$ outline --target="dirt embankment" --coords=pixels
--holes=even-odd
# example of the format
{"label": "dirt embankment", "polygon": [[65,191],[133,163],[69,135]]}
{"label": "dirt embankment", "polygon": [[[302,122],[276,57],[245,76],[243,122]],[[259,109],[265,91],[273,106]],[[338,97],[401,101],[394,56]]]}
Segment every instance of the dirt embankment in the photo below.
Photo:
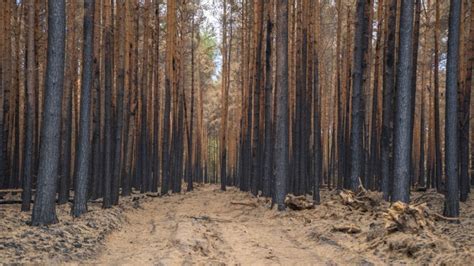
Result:
{"label": "dirt embankment", "polygon": [[[107,210],[101,209],[101,203],[89,203],[88,208],[89,212],[80,218],[75,219],[70,216],[71,204],[67,204],[57,207],[57,215],[60,223],[49,226],[33,227],[29,226],[31,218],[31,212],[20,212],[20,204],[12,204],[0,205],[0,263],[34,263],[83,261],[95,258],[102,248],[106,236],[110,233],[121,228],[125,221],[124,212],[137,207],[140,201],[150,200],[143,196],[137,195],[123,199],[120,205]],[[3,198],[17,200],[19,195],[3,195]]]}
{"label": "dirt embankment", "polygon": [[[120,207],[102,211],[99,206],[92,204],[91,211],[83,218],[72,220],[68,214],[69,208],[61,207],[59,211],[60,224],[42,228],[33,228],[26,225],[29,215],[25,214],[18,215],[18,208],[5,210],[1,206],[0,215],[6,215],[7,219],[0,219],[0,262],[45,262],[53,260],[59,262],[79,262],[113,264],[159,264],[166,265],[189,264],[240,264],[244,265],[289,264],[339,264],[346,265],[399,263],[410,264],[448,264],[469,265],[474,259],[474,200],[461,204],[462,214],[459,225],[452,223],[435,214],[440,213],[443,205],[443,196],[432,192],[412,195],[414,205],[407,207],[389,204],[383,201],[378,193],[367,192],[360,195],[341,194],[334,191],[322,191],[322,204],[311,209],[279,213],[271,209],[268,199],[256,198],[232,188],[222,193],[217,186],[198,186],[194,192],[157,198],[141,196],[141,200],[123,199]],[[93,229],[87,224],[96,224]]]}

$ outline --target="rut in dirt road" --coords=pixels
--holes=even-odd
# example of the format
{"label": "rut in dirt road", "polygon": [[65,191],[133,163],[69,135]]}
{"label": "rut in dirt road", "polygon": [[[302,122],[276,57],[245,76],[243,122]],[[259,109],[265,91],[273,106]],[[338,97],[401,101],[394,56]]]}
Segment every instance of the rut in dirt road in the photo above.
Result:
{"label": "rut in dirt road", "polygon": [[[187,263],[266,264],[290,264],[363,263],[367,260],[362,258],[331,240],[316,242],[310,239],[309,229],[311,225],[305,220],[294,219],[288,216],[269,209],[267,204],[262,200],[253,198],[249,195],[234,189],[224,192],[219,191],[218,186],[205,186],[199,188],[194,192],[157,199],[143,204],[135,210],[127,213],[128,222],[121,231],[112,234],[106,239],[105,250],[96,262],[111,264],[158,264],[173,265]],[[257,204],[234,204],[238,202],[248,202]],[[337,255],[344,253],[344,256]]]}

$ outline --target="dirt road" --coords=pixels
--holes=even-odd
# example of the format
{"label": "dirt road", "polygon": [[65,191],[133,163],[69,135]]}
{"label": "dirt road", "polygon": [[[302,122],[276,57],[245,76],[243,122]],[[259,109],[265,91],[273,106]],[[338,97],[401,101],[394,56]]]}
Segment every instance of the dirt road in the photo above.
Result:
{"label": "dirt road", "polygon": [[59,223],[50,226],[34,227],[28,225],[32,214],[19,211],[21,205],[8,205],[0,207],[0,263],[68,264],[73,265],[93,264],[122,265],[224,265],[383,265],[387,264],[404,265],[470,265],[474,259],[474,199],[461,204],[461,217],[459,223],[453,223],[430,213],[443,213],[444,196],[433,191],[412,194],[414,206],[424,206],[423,212],[415,215],[404,213],[399,225],[391,228],[387,209],[393,211],[393,206],[383,200],[381,194],[376,192],[365,192],[355,201],[348,201],[350,193],[324,189],[321,192],[321,204],[310,210],[278,212],[271,209],[266,199],[257,198],[231,187],[227,192],[221,192],[218,186],[204,185],[196,188],[194,192],[161,197],[155,195],[134,193],[131,197],[122,198],[119,205],[109,209],[101,209],[101,202],[90,202],[88,212],[82,218],[73,218],[70,214],[71,204],[57,206]]}
{"label": "dirt road", "polygon": [[107,237],[105,244],[105,249],[95,262],[102,264],[132,264],[136,265],[159,264],[169,265],[186,264],[222,264],[262,265],[275,264],[289,265],[340,264],[354,264],[379,263],[376,258],[361,257],[358,253],[345,249],[333,240],[322,237],[311,229],[317,221],[296,218],[286,213],[281,214],[268,208],[267,204],[235,189],[230,189],[226,192],[220,192],[217,186],[203,186],[190,193],[160,198],[144,203],[138,208],[132,211],[126,212],[127,224],[120,230]]}

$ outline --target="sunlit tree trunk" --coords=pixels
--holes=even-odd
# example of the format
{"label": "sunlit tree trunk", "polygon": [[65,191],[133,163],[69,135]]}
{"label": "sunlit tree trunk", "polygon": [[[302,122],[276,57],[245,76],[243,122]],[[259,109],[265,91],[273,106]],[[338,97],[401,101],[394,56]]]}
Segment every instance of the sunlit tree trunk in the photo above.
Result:
{"label": "sunlit tree trunk", "polygon": [[[415,0],[415,14],[414,19],[413,42],[413,58],[411,80],[412,89],[411,92],[411,98],[412,104],[411,102],[410,129],[411,130],[410,137],[410,145],[414,148],[414,139],[415,117],[416,96],[417,86],[417,81],[418,59],[419,42],[420,32],[420,27],[421,5],[421,0]],[[410,161],[410,180],[414,183],[416,179],[415,175],[414,164],[415,159],[414,155]]]}
{"label": "sunlit tree trunk", "polygon": [[442,163],[441,144],[441,138],[440,103],[439,80],[439,52],[440,30],[440,6],[439,0],[435,0],[435,18],[434,41],[434,101],[434,108],[435,130],[435,164],[436,168],[435,175],[435,186],[439,192],[442,190],[441,185],[442,171],[443,167]]}
{"label": "sunlit tree trunk", "polygon": [[258,195],[258,187],[261,179],[260,170],[262,164],[260,161],[259,150],[261,146],[260,131],[260,100],[263,71],[262,56],[263,44],[263,16],[264,12],[263,7],[264,3],[263,0],[257,0],[254,5],[254,12],[255,16],[254,27],[254,40],[256,44],[255,49],[254,68],[255,82],[253,86],[253,91],[252,134],[252,161],[251,167],[252,171],[251,186],[251,191],[254,195]]}
{"label": "sunlit tree trunk", "polygon": [[319,0],[318,0],[314,9],[315,13],[314,32],[315,34],[313,42],[314,46],[313,51],[313,73],[310,73],[313,75],[312,90],[313,104],[312,108],[313,118],[313,143],[314,149],[314,172],[313,199],[317,205],[320,203],[320,186],[322,174],[322,156],[323,154],[321,142],[321,109],[320,92],[319,88],[320,84],[319,77],[319,52],[318,48],[320,45],[319,40],[319,24],[320,22],[318,18],[320,14],[320,9]]}
{"label": "sunlit tree trunk", "polygon": [[262,191],[262,195],[267,197],[271,195],[271,186],[273,178],[273,136],[272,106],[273,82],[272,74],[273,70],[272,65],[272,33],[273,27],[272,16],[273,2],[271,2],[267,5],[266,12],[266,41],[265,64],[265,116],[264,120],[265,124],[264,145],[264,171]]}
{"label": "sunlit tree trunk", "polygon": [[104,132],[105,130],[104,139],[105,144],[104,157],[104,166],[105,170],[104,174],[103,191],[103,208],[110,208],[112,204],[112,188],[113,168],[112,137],[113,133],[112,122],[112,97],[113,75],[113,67],[112,63],[113,53],[113,32],[111,10],[113,6],[112,0],[105,0],[104,8],[103,12],[105,12],[105,31],[104,36],[105,40],[104,45],[104,66],[105,64],[104,73],[104,87],[105,91],[104,96],[104,102],[105,106],[104,113],[105,117],[104,124]]}
{"label": "sunlit tree trunk", "polygon": [[[116,98],[115,117],[113,135],[114,154],[113,157],[113,175],[111,187],[111,198],[112,204],[117,205],[119,198],[119,190],[122,171],[122,143],[124,112],[124,103],[125,77],[125,46],[126,42],[125,33],[125,25],[118,25],[118,51],[117,78],[116,85],[117,83]],[[117,2],[118,23],[125,21],[125,15],[126,11],[125,6],[125,0],[122,0]]]}
{"label": "sunlit tree trunk", "polygon": [[227,86],[227,73],[229,70],[229,64],[227,54],[228,54],[227,49],[227,2],[228,1],[224,0],[223,5],[223,14],[222,37],[222,46],[223,68],[221,76],[221,91],[222,95],[221,106],[221,117],[220,140],[220,168],[221,190],[225,191],[227,183],[227,145],[226,138],[227,140],[228,108],[229,89]]}
{"label": "sunlit tree trunk", "polygon": [[377,18],[377,37],[375,51],[374,74],[373,87],[372,110],[371,127],[370,156],[370,161],[368,167],[370,168],[368,176],[365,178],[370,178],[372,181],[371,189],[377,189],[377,184],[380,177],[380,169],[379,165],[380,155],[379,149],[380,141],[379,135],[380,129],[379,97],[380,79],[380,71],[381,69],[380,64],[382,61],[382,50],[383,18],[383,10],[384,4],[383,0],[378,1]]}
{"label": "sunlit tree trunk", "polygon": [[165,96],[163,128],[162,147],[162,175],[163,173],[162,180],[161,194],[167,194],[169,189],[170,175],[170,135],[171,123],[170,119],[171,113],[171,92],[176,89],[174,81],[175,77],[175,45],[176,5],[175,1],[167,1],[167,27],[166,50],[165,85]]}

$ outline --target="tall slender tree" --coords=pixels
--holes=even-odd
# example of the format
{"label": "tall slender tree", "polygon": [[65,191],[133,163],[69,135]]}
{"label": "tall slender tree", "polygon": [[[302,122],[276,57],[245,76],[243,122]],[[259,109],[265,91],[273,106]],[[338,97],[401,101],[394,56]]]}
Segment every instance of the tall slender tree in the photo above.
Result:
{"label": "tall slender tree", "polygon": [[357,18],[355,37],[354,41],[355,45],[354,55],[352,99],[352,109],[351,113],[352,117],[351,130],[351,134],[350,138],[351,142],[351,169],[350,184],[352,190],[356,191],[360,185],[360,178],[362,178],[363,172],[363,160],[364,156],[363,145],[363,128],[364,122],[363,99],[363,84],[364,60],[364,53],[366,49],[366,45],[365,37],[367,26],[366,27],[365,5],[367,5],[368,0],[358,0],[356,12]]}
{"label": "tall slender tree", "polygon": [[[101,195],[102,173],[102,164],[100,148],[100,99],[100,91],[101,86],[100,79],[100,62],[102,47],[100,44],[101,34],[100,23],[95,23],[94,26],[94,42],[96,46],[94,50],[94,71],[93,104],[92,102],[93,108],[92,114],[93,118],[92,141],[92,171],[91,176],[92,180],[91,185],[91,197],[96,200]],[[95,1],[95,13],[94,17],[97,22],[100,22],[101,1]]]}
{"label": "tall slender tree", "polygon": [[73,124],[73,108],[74,102],[73,95],[76,87],[77,59],[78,59],[76,54],[77,48],[75,44],[76,38],[76,3],[71,3],[67,8],[67,22],[68,32],[66,40],[67,45],[66,48],[68,52],[66,55],[66,66],[65,87],[62,102],[62,115],[61,138],[61,149],[60,176],[58,192],[58,204],[65,204],[69,201],[71,178],[72,160]]}
{"label": "tall slender tree", "polygon": [[[116,102],[116,110],[114,134],[114,168],[111,194],[112,200],[112,204],[118,204],[119,196],[119,189],[121,180],[122,168],[122,139],[124,123],[124,101],[125,79],[125,53],[126,37],[125,26],[120,26],[118,34],[119,41],[118,54],[117,79]],[[119,21],[125,21],[126,5],[124,0],[122,0],[117,2],[118,7]]]}
{"label": "tall slender tree", "polygon": [[104,153],[104,169],[103,194],[103,208],[110,208],[112,204],[112,187],[113,169],[112,136],[113,132],[112,125],[112,106],[113,66],[113,32],[111,12],[113,8],[113,0],[105,0],[103,6],[105,15],[104,42],[104,105],[105,103],[104,110],[104,139],[105,145],[103,153]]}
{"label": "tall slender tree", "polygon": [[95,4],[93,0],[84,0],[84,32],[83,66],[82,79],[80,117],[78,143],[77,160],[75,168],[74,204],[72,212],[73,216],[78,217],[87,211],[87,193],[89,178],[89,174],[91,159],[90,131],[91,119],[91,94],[93,82],[93,70],[94,46],[93,42],[94,38],[93,34],[94,20],[94,12]]}
{"label": "tall slender tree", "polygon": [[397,0],[391,0],[387,2],[388,12],[387,29],[385,42],[384,61],[383,88],[383,101],[382,124],[381,147],[381,176],[382,180],[381,185],[382,190],[385,200],[389,200],[392,192],[392,183],[393,177],[392,173],[393,145],[393,116],[395,76],[395,40],[396,24],[397,4]]}
{"label": "tall slender tree", "polygon": [[271,195],[271,185],[273,177],[273,146],[272,139],[273,141],[272,125],[273,127],[272,118],[272,102],[273,83],[272,74],[273,70],[271,62],[272,58],[272,31],[273,27],[272,16],[273,2],[271,0],[266,9],[266,41],[265,64],[265,111],[264,124],[265,122],[264,131],[265,131],[264,138],[264,171],[262,191],[262,195],[267,197]]}
{"label": "tall slender tree", "polygon": [[59,161],[60,149],[61,101],[63,92],[64,70],[65,40],[65,0],[48,0],[48,44],[45,92],[45,99],[42,128],[41,133],[40,158],[38,174],[38,184],[32,216],[32,225],[45,225],[57,222],[55,206],[56,185]]}
{"label": "tall slender tree", "polygon": [[314,172],[313,199],[316,204],[320,204],[320,186],[322,174],[322,166],[323,154],[321,142],[321,101],[320,92],[319,85],[320,87],[319,68],[319,52],[318,48],[321,44],[318,42],[319,30],[319,23],[320,7],[319,0],[316,4],[316,8],[314,8],[315,16],[315,31],[314,29],[315,36],[313,36],[314,49],[313,54],[313,80],[312,84],[313,110],[312,109],[313,117],[313,133],[314,167]]}
{"label": "tall slender tree", "polygon": [[175,91],[175,73],[176,69],[175,46],[176,32],[175,34],[176,16],[176,5],[175,1],[167,1],[167,22],[166,53],[165,76],[165,95],[163,127],[162,148],[162,179],[161,194],[165,194],[168,193],[171,175],[170,156],[170,149],[171,107],[171,94],[174,89]]}
{"label": "tall slender tree", "polygon": [[[460,137],[460,183],[460,192],[461,190],[460,199],[462,201],[466,201],[468,197],[468,193],[470,192],[469,171],[469,145],[465,144],[470,142],[470,122],[471,118],[470,114],[471,110],[471,101],[472,81],[472,77],[474,61],[474,5],[471,5],[470,18],[470,29],[468,37],[468,43],[466,51],[467,57],[464,86],[460,104]],[[473,155],[471,159],[474,160],[474,156]]]}
{"label": "tall slender tree", "polygon": [[261,142],[261,123],[260,114],[261,104],[260,106],[262,92],[261,94],[263,73],[262,53],[263,49],[263,30],[264,8],[264,0],[258,0],[254,2],[254,39],[255,45],[254,58],[254,71],[255,79],[252,86],[253,90],[252,105],[253,103],[252,118],[252,141],[251,148],[252,146],[251,175],[251,191],[254,195],[258,195],[258,189],[260,184],[262,164],[261,159],[261,147],[263,146]]}
{"label": "tall slender tree", "polygon": [[380,160],[379,144],[380,142],[379,134],[380,130],[380,123],[379,100],[380,76],[380,71],[381,69],[380,64],[382,60],[382,50],[383,20],[384,1],[380,0],[378,3],[377,12],[377,37],[375,50],[374,69],[373,91],[372,106],[371,131],[370,150],[370,160],[368,164],[369,169],[367,178],[372,180],[372,184],[371,189],[376,189],[377,186],[375,185],[374,178],[380,178],[380,169],[378,161]]}
{"label": "tall slender tree", "polygon": [[26,85],[27,93],[25,121],[26,125],[25,131],[25,140],[23,166],[23,176],[22,206],[21,211],[30,211],[30,204],[32,196],[31,194],[32,186],[34,141],[35,115],[35,96],[36,84],[35,65],[36,67],[35,58],[34,30],[35,18],[35,0],[28,0],[28,11],[27,20],[28,24],[27,39],[27,56],[26,60],[27,68],[27,80]]}
{"label": "tall slender tree", "polygon": [[[153,172],[154,184],[152,188],[152,192],[157,192],[160,177],[161,163],[159,154],[160,150],[160,116],[161,112],[160,97],[161,93],[160,72],[160,36],[161,32],[160,7],[160,1],[155,1],[155,29],[154,33],[155,55],[155,64],[154,68],[155,74],[153,102],[153,127],[154,125],[153,134]],[[194,50],[192,49],[192,54],[194,54]],[[194,75],[194,70],[192,74]]]}
{"label": "tall slender tree", "polygon": [[276,55],[276,64],[277,68],[276,75],[276,105],[275,103],[276,112],[275,131],[276,129],[275,146],[275,199],[280,211],[285,210],[286,207],[284,202],[287,190],[286,185],[289,172],[289,147],[288,143],[289,139],[289,130],[288,122],[289,118],[288,111],[288,0],[277,0],[276,31],[277,44]]}
{"label": "tall slender tree", "polygon": [[193,191],[193,181],[195,173],[194,160],[194,144],[193,140],[195,104],[195,14],[197,8],[193,7],[192,15],[191,28],[191,103],[190,118],[188,140],[188,159],[187,157],[188,164],[187,183],[188,181],[187,187],[187,191]]}
{"label": "tall slender tree", "polygon": [[435,0],[435,17],[434,40],[434,108],[435,130],[435,186],[439,192],[441,189],[441,184],[442,170],[443,166],[442,164],[441,141],[441,131],[440,108],[439,73],[440,62],[439,64],[439,53],[440,31],[440,5],[439,0]]}
{"label": "tall slender tree", "polygon": [[222,92],[222,107],[221,112],[220,145],[220,170],[221,186],[221,190],[225,191],[227,183],[227,135],[228,113],[228,107],[229,89],[227,85],[227,73],[229,70],[228,54],[227,33],[227,1],[225,0],[223,2],[223,9],[222,40],[222,46],[223,68],[221,80]]}
{"label": "tall slender tree", "polygon": [[450,0],[449,22],[448,47],[446,74],[446,111],[445,144],[446,156],[445,160],[446,166],[446,186],[445,215],[449,217],[459,217],[459,188],[458,165],[459,165],[458,156],[459,141],[458,136],[458,84],[459,64],[458,66],[459,54],[460,26],[461,12],[461,0]]}
{"label": "tall slender tree", "polygon": [[412,84],[413,54],[413,22],[414,0],[402,0],[400,16],[400,34],[399,39],[400,45],[398,55],[396,91],[396,108],[394,120],[394,177],[395,177],[393,189],[393,201],[400,201],[408,203],[410,198],[410,172],[412,148],[410,134],[411,122],[410,118],[412,109],[411,106],[413,104],[412,97]]}
{"label": "tall slender tree", "polygon": [[[411,93],[411,102],[410,129],[410,144],[413,148],[414,144],[415,122],[415,117],[417,86],[418,57],[419,44],[420,32],[421,4],[421,0],[415,0],[415,10],[413,36],[413,49],[412,47],[413,54],[412,58],[413,62],[412,65],[411,84],[412,88]],[[410,179],[414,184],[415,180],[415,170],[414,164],[415,158],[413,157],[410,161]]]}

